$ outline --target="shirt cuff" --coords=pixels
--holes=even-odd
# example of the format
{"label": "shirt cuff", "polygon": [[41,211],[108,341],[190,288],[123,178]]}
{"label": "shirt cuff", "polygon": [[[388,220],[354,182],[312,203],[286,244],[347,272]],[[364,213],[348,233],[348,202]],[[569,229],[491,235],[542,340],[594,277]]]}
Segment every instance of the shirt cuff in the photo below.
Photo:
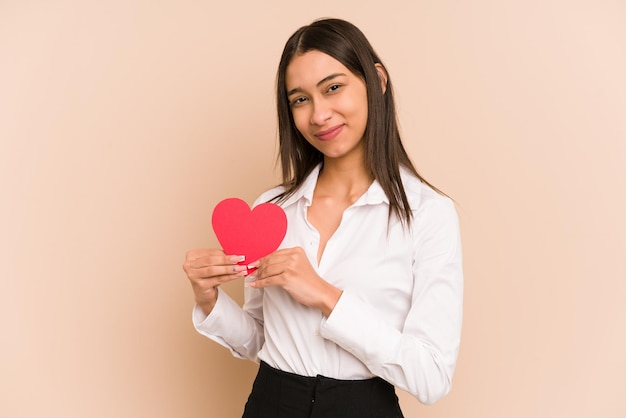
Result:
{"label": "shirt cuff", "polygon": [[193,324],[197,331],[213,340],[217,340],[221,343],[228,340],[233,340],[237,341],[239,336],[237,335],[236,328],[232,326],[232,322],[224,319],[229,318],[233,319],[242,316],[243,313],[240,306],[225,292],[218,288],[217,300],[213,309],[209,315],[205,315],[197,304],[194,306],[192,316]]}
{"label": "shirt cuff", "polygon": [[193,308],[192,319],[195,329],[201,334],[229,349],[236,358],[246,358],[256,361],[256,355],[263,342],[262,327],[235,302],[229,295],[218,288],[218,297],[215,306],[207,317],[197,305]]}
{"label": "shirt cuff", "polygon": [[192,318],[194,326],[198,331],[209,333],[215,333],[215,328],[216,319],[224,316],[219,311],[225,309],[224,306],[227,302],[224,300],[230,297],[218,288],[218,296],[216,302],[210,314],[207,316],[197,304],[194,307],[192,314]]}
{"label": "shirt cuff", "polygon": [[382,322],[367,303],[351,293],[344,291],[332,312],[328,318],[323,318],[320,327],[320,335],[324,338],[333,341],[368,365],[384,362],[392,356],[400,343],[402,336],[400,331]]}

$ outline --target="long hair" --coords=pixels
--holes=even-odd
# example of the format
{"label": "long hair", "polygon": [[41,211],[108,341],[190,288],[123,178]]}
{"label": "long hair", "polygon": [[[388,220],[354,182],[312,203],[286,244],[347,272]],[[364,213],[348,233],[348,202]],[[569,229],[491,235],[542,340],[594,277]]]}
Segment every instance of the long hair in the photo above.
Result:
{"label": "long hair", "polygon": [[[295,125],[289,104],[286,89],[286,69],[294,57],[312,50],[317,50],[334,58],[365,82],[367,94],[368,117],[363,139],[364,143],[366,170],[378,181],[389,200],[390,211],[389,216],[393,213],[397,215],[403,224],[409,225],[412,219],[412,213],[400,175],[400,167],[403,166],[423,182],[438,191],[419,175],[403,147],[399,131],[391,81],[385,67],[364,35],[357,27],[346,21],[338,19],[322,19],[300,28],[289,38],[284,48],[278,68],[276,81],[279,145],[279,159],[282,169],[282,181],[285,191],[275,198],[279,202],[285,200],[295,192],[314,168],[323,161],[323,154],[307,142]],[[376,64],[383,66],[388,75],[386,90],[383,91]]]}

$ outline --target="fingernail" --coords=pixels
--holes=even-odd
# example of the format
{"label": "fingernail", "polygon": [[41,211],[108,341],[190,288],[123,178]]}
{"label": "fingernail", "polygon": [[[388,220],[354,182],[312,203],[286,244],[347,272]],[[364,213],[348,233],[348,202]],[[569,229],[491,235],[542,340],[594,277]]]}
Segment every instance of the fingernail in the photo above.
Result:
{"label": "fingernail", "polygon": [[240,262],[245,261],[245,256],[233,255],[231,256],[229,256],[229,261],[232,262],[236,263]]}
{"label": "fingernail", "polygon": [[258,267],[259,265],[259,261],[256,261],[247,265],[248,269],[254,269]]}

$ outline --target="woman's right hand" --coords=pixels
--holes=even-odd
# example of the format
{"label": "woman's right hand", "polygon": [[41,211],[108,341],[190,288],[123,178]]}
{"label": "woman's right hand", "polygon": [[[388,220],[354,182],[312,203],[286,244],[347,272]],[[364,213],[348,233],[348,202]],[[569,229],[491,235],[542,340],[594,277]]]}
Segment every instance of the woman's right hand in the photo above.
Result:
{"label": "woman's right hand", "polygon": [[183,268],[191,284],[194,294],[196,304],[201,308],[205,315],[209,315],[216,303],[218,294],[217,287],[221,284],[243,277],[247,276],[247,266],[237,264],[244,260],[244,256],[226,255],[222,250],[216,249],[200,249],[187,252]]}

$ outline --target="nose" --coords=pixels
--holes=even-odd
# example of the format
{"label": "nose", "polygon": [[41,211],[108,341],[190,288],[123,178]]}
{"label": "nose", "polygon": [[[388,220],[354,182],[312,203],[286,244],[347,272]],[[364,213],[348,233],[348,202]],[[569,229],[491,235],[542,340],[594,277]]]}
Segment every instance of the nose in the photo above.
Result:
{"label": "nose", "polygon": [[327,120],[331,118],[332,114],[332,110],[329,105],[327,101],[322,99],[318,99],[313,102],[311,118],[310,119],[311,124],[321,126],[325,124]]}

